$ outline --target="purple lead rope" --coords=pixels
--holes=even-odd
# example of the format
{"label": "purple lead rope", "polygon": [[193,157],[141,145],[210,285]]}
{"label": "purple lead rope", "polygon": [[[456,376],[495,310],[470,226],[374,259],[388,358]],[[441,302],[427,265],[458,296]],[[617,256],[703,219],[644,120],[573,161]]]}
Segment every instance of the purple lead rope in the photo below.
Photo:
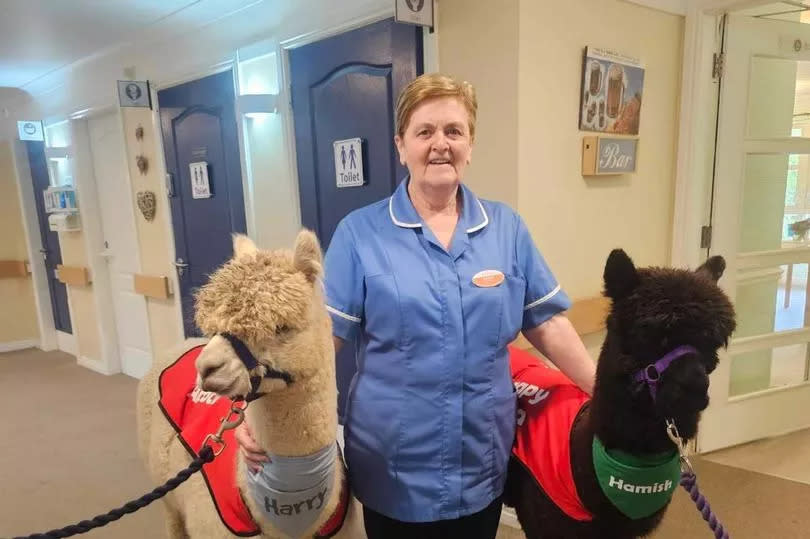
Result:
{"label": "purple lead rope", "polygon": [[697,479],[689,459],[686,445],[679,433],[677,427],[672,419],[666,419],[666,424],[667,434],[676,447],[680,456],[681,466],[681,475],[680,484],[688,493],[690,497],[714,534],[716,539],[729,539],[729,535],[712,510],[709,503],[700,491],[697,485]]}
{"label": "purple lead rope", "polygon": [[695,474],[690,471],[684,471],[681,476],[680,485],[686,490],[704,519],[714,533],[716,539],[729,539],[729,534],[714,513],[705,497],[700,493]]}

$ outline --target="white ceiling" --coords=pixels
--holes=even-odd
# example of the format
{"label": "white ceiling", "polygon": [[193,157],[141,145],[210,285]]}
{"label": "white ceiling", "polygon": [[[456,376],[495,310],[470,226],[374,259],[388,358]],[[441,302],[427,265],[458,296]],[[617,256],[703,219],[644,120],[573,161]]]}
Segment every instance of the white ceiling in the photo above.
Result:
{"label": "white ceiling", "polygon": [[[182,32],[263,0],[0,0],[2,11],[0,18],[0,88],[21,88],[52,71],[127,43],[137,44],[142,40],[154,41]],[[285,0],[293,4],[296,0]]]}

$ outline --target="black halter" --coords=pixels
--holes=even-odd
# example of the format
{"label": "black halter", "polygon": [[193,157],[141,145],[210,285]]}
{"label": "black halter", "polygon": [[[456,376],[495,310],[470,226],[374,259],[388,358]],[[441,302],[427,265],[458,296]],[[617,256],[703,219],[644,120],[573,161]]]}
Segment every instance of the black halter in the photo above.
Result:
{"label": "black halter", "polygon": [[[244,398],[245,402],[250,402],[265,395],[257,391],[263,378],[278,379],[282,380],[289,385],[293,383],[293,377],[289,373],[277,370],[264,365],[265,371],[264,376],[250,376],[251,390]],[[231,345],[234,351],[245,367],[250,372],[257,368],[260,364],[242,340],[235,336],[229,333],[220,333],[219,335],[227,340]]]}

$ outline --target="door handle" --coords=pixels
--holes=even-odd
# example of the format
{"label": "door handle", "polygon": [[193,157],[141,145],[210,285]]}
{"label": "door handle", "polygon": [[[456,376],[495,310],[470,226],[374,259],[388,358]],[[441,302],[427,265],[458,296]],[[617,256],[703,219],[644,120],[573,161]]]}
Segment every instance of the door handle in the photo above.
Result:
{"label": "door handle", "polygon": [[47,260],[48,250],[49,249],[41,248],[39,250],[43,258],[43,260]]}
{"label": "door handle", "polygon": [[165,173],[165,185],[166,193],[169,198],[174,197],[175,193],[174,192],[174,188],[173,177],[171,173]]}
{"label": "door handle", "polygon": [[174,263],[175,266],[177,270],[178,275],[181,276],[185,273],[185,270],[188,266],[188,264],[184,262],[182,258],[178,258]]}

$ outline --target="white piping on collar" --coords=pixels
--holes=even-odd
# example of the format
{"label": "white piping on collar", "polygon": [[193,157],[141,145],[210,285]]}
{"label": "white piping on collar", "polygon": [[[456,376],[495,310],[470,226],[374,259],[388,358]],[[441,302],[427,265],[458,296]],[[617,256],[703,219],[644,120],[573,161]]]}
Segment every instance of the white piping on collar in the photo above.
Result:
{"label": "white piping on collar", "polygon": [[[393,222],[398,226],[406,228],[418,228],[422,227],[422,223],[405,223],[398,220],[394,215],[392,206],[393,200],[393,194],[389,199],[389,214]],[[469,233],[475,232],[487,226],[489,222],[488,216],[480,200],[476,199],[478,205],[484,218],[482,222],[475,226],[467,229],[466,232]]]}
{"label": "white piping on collar", "polygon": [[484,217],[484,221],[477,225],[466,230],[467,233],[471,233],[479,230],[485,227],[489,223],[488,217],[483,206],[480,201],[481,200],[475,199]]}
{"label": "white piping on collar", "polygon": [[393,194],[389,199],[389,213],[392,220],[396,225],[401,227],[408,228],[421,228],[422,224],[420,223],[404,223],[396,219],[393,212],[392,206],[393,198]]}

